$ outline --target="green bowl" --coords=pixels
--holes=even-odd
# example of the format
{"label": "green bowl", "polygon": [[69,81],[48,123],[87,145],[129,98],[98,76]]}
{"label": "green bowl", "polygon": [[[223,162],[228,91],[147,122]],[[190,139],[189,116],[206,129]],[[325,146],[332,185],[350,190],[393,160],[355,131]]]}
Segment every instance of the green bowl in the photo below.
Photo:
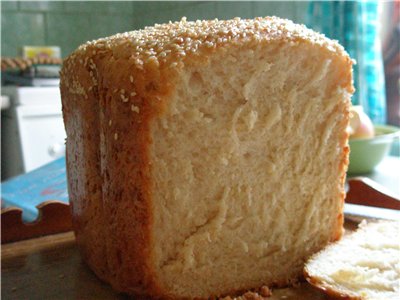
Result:
{"label": "green bowl", "polygon": [[371,138],[357,139],[349,139],[350,151],[350,162],[348,170],[348,174],[356,175],[368,173],[372,171],[383,159],[389,152],[394,139],[400,137],[400,128],[386,125],[375,125],[375,137]]}

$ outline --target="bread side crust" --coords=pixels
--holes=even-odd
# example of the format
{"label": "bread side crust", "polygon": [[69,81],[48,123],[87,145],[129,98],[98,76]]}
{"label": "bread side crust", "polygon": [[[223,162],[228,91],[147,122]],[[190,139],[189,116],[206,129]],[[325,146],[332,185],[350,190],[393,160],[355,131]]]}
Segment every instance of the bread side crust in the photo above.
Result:
{"label": "bread side crust", "polygon": [[[349,163],[349,157],[350,149],[348,143],[349,134],[346,130],[340,142],[343,148],[342,155],[339,165],[340,174],[341,174],[340,182],[342,189],[340,200],[340,209],[337,216],[337,227],[333,228],[331,242],[338,241],[343,236],[344,232],[344,204],[346,193],[344,189],[346,178],[347,171]],[[343,114],[344,116],[344,121],[349,125],[349,117],[350,99],[350,95],[348,101],[346,101],[345,110]],[[352,71],[350,71],[350,76],[352,76]],[[350,70],[352,70],[351,67],[350,65]]]}
{"label": "bread side crust", "polygon": [[[66,141],[66,157],[69,195],[73,221],[73,227],[76,236],[76,240],[84,259],[101,279],[108,281],[108,271],[105,243],[100,237],[99,232],[103,230],[103,213],[100,171],[100,166],[96,164],[100,157],[100,148],[95,146],[99,144],[98,112],[99,107],[95,101],[93,92],[84,91],[83,87],[92,83],[89,74],[89,70],[77,65],[72,72],[62,71],[61,76],[61,82],[60,86],[63,108],[63,114],[65,127],[68,137]],[[80,86],[68,87],[68,83],[79,77]],[[94,215],[93,210],[98,212]]]}
{"label": "bread side crust", "polygon": [[[346,129],[342,134],[340,144],[342,147],[342,156],[339,162],[339,168],[341,176],[340,181],[340,185],[342,190],[341,195],[340,209],[337,218],[337,227],[333,229],[332,237],[331,242],[337,241],[343,236],[344,232],[344,205],[346,194],[345,190],[345,186],[346,176],[349,164],[349,160],[350,148],[348,143],[350,134]],[[353,70],[352,68],[353,62],[348,56],[344,58],[344,63],[345,67],[342,72],[344,72],[343,77],[344,82],[348,82],[346,83],[345,88],[348,92],[343,100],[344,104],[344,111],[341,112],[343,116],[343,120],[347,129],[350,121],[350,113],[351,97],[355,90],[353,84]]]}
{"label": "bread side crust", "polygon": [[[259,18],[255,20],[204,21],[197,24],[183,20],[177,23],[119,35],[87,43],[82,46],[65,60],[61,76],[61,88],[64,116],[68,138],[67,143],[67,159],[69,184],[72,206],[78,207],[87,200],[79,194],[84,193],[90,198],[90,190],[81,191],[70,183],[79,180],[79,174],[96,168],[75,162],[85,160],[85,148],[76,154],[75,149],[84,143],[80,130],[92,131],[100,136],[92,141],[88,148],[99,148],[99,167],[95,172],[101,178],[102,196],[93,201],[100,201],[104,211],[104,250],[85,243],[87,235],[92,233],[82,231],[80,224],[82,211],[72,208],[76,235],[86,261],[99,277],[111,283],[116,290],[136,295],[150,295],[156,298],[175,298],[159,285],[152,263],[152,249],[154,241],[151,235],[152,218],[151,214],[152,208],[150,185],[151,164],[148,153],[151,142],[149,127],[152,119],[162,112],[174,87],[174,80],[185,65],[200,62],[213,52],[226,47],[244,44],[250,46],[275,41],[297,43],[311,43],[345,59],[351,68],[351,61],[340,45],[302,27],[278,18]],[[81,128],[75,117],[80,114],[85,118],[85,112],[78,103],[82,101],[92,103],[98,114],[98,128]],[[343,183],[348,162],[347,136],[343,136],[343,158],[340,164]],[[339,239],[342,233],[343,214],[339,211],[337,227],[333,229],[332,240]],[[172,46],[159,49],[148,41],[151,36],[166,40]],[[127,215],[125,205],[134,201],[134,209]],[[351,93],[352,85],[344,80],[345,88]],[[200,35],[204,27],[209,30],[208,34]],[[180,27],[183,31],[176,35]],[[126,174],[120,170],[130,170]],[[106,251],[102,261],[102,251]]]}
{"label": "bread side crust", "polygon": [[[89,45],[83,50],[77,51],[65,61],[61,75],[61,90],[63,102],[63,111],[67,133],[67,161],[70,196],[76,236],[85,261],[101,279],[108,282],[118,291],[138,295],[161,295],[157,286],[151,265],[150,258],[152,244],[150,227],[152,222],[149,184],[150,164],[147,150],[151,143],[148,127],[156,110],[149,104],[155,102],[154,98],[166,94],[165,87],[161,92],[149,89],[148,85],[154,82],[155,76],[161,76],[156,69],[137,70],[133,71],[125,58],[115,59],[115,54],[109,50],[100,51],[96,45]],[[87,241],[93,232],[82,230],[82,211],[74,208],[91,201],[97,201],[104,211],[102,215],[103,221],[102,236],[102,247],[96,247]],[[101,198],[92,199],[92,191],[82,186],[76,187],[72,183],[88,170],[96,174],[101,180]],[[88,115],[87,109],[83,111],[81,103],[90,103],[98,122],[97,126],[89,127],[83,122],[76,122],[78,114],[83,121]],[[88,152],[96,148],[100,150],[97,156],[99,166],[83,164]],[[133,202],[133,207],[126,216],[127,204]],[[131,72],[136,74],[134,88],[131,80]],[[86,148],[76,152],[77,148],[85,144]],[[128,102],[121,96],[130,97]],[[120,92],[125,89],[125,93]]]}

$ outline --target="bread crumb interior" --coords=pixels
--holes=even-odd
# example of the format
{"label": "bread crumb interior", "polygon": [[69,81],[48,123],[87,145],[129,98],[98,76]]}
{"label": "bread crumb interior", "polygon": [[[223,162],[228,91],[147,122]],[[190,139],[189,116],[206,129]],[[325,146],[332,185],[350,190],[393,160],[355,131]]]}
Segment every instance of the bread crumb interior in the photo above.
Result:
{"label": "bread crumb interior", "polygon": [[175,90],[166,111],[153,122],[151,130],[152,144],[150,151],[152,166],[152,198],[154,214],[153,259],[161,283],[177,297],[207,297],[216,290],[220,296],[231,291],[269,285],[275,280],[285,282],[300,275],[305,259],[331,239],[340,219],[342,189],[340,164],[342,164],[345,135],[347,102],[349,97],[345,89],[349,78],[340,78],[346,69],[342,58],[315,46],[291,43],[281,44],[277,41],[264,45],[260,44],[250,49],[236,46],[221,50],[204,62],[189,64],[177,79]]}

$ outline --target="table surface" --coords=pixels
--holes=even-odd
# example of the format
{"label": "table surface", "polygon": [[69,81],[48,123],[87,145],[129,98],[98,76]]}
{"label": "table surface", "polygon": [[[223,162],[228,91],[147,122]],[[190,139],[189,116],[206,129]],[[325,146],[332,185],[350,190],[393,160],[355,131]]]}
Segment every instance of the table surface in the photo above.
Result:
{"label": "table surface", "polygon": [[374,171],[368,174],[362,174],[357,176],[353,175],[348,176],[348,178],[351,178],[359,176],[364,176],[369,178],[377,182],[386,188],[395,196],[400,199],[400,157],[391,156],[387,156],[376,168]]}
{"label": "table surface", "polygon": [[[1,261],[2,265],[2,296],[6,299],[128,299],[126,295],[116,294],[109,286],[98,279],[82,261],[75,243],[73,232],[70,232],[2,245]],[[321,292],[311,287],[308,283],[304,282],[299,287],[273,290],[273,296],[268,300],[285,299],[310,300],[331,299]],[[346,222],[347,233],[356,228],[356,223]]]}
{"label": "table surface", "polygon": [[[98,279],[82,261],[75,243],[73,232],[68,232],[19,242],[2,245],[1,259],[2,267],[2,296],[6,299],[128,299],[128,297],[114,292],[109,286]],[[386,187],[396,195],[400,195],[400,157],[388,157],[379,165],[375,171],[367,176]],[[274,290],[271,299],[312,299],[316,300],[329,298],[306,283],[302,283],[300,287]],[[346,222],[346,227],[349,232],[357,226],[353,223]]]}

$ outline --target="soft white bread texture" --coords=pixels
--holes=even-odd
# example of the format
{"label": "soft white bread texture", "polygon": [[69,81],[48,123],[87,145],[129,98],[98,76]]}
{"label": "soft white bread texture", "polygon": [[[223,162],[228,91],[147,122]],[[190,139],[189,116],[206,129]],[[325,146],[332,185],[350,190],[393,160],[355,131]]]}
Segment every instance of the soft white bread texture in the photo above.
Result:
{"label": "soft white bread texture", "polygon": [[305,267],[305,274],[307,279],[310,283],[332,295],[344,297],[351,299],[375,300],[382,299],[400,299],[400,221],[382,221],[368,224],[362,223],[358,231],[347,236],[338,242],[332,244],[311,258],[307,263]]}
{"label": "soft white bread texture", "polygon": [[343,187],[348,158],[347,133],[349,102],[352,91],[352,62],[340,45],[302,26],[277,18],[242,19],[227,21],[182,21],[117,35],[85,44],[65,60],[61,76],[61,89],[67,138],[67,160],[70,197],[77,240],[86,261],[97,274],[119,291],[150,297],[177,298],[204,298],[229,294],[266,285],[285,285],[301,276],[304,262],[311,255],[342,234],[344,192]]}

